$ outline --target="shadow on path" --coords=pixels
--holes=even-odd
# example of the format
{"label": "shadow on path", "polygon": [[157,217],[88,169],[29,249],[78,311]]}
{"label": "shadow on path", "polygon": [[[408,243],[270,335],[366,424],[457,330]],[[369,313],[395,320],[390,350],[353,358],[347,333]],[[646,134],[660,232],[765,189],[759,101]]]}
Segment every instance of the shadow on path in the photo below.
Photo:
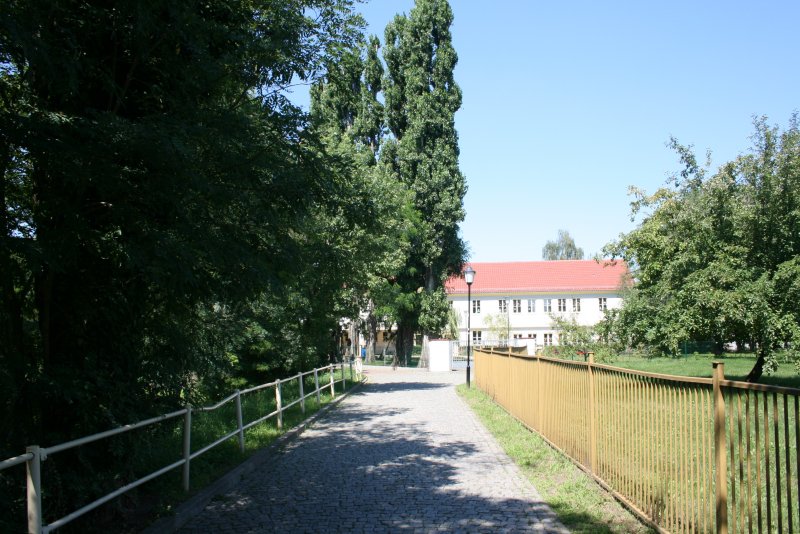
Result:
{"label": "shadow on path", "polygon": [[[431,430],[427,422],[413,419],[425,412],[417,407],[393,406],[394,396],[453,387],[447,384],[408,381],[370,384],[353,394],[353,402],[344,403],[278,454],[274,460],[244,480],[237,490],[218,498],[207,507],[204,513],[185,526],[182,532],[337,532],[452,531],[486,532],[553,531],[552,514],[546,506],[508,488],[509,484],[519,484],[514,479],[504,484],[498,476],[497,456],[474,442],[456,438],[452,432]],[[374,398],[384,394],[394,395],[386,400]]]}

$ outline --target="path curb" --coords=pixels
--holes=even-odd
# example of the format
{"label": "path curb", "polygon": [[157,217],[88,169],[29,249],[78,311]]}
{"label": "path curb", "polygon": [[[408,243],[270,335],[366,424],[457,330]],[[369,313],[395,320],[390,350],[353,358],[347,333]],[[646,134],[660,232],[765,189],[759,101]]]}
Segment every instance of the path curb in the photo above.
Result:
{"label": "path curb", "polygon": [[274,453],[302,434],[307,428],[355,391],[361,388],[366,381],[366,377],[359,382],[320,409],[320,410],[279,437],[272,443],[259,451],[208,486],[198,491],[198,493],[176,507],[175,511],[170,515],[157,520],[151,525],[140,532],[143,534],[158,534],[175,532],[206,507],[206,505],[216,497],[229,491],[238,485],[245,476],[266,463],[275,459]]}

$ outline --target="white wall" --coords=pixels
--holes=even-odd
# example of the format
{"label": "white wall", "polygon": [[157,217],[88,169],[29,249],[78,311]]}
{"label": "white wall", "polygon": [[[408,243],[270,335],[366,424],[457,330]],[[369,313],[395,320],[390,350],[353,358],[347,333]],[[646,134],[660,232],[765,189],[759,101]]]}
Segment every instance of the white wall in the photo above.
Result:
{"label": "white wall", "polygon": [[[560,315],[566,318],[574,317],[580,325],[595,325],[604,317],[599,307],[599,298],[606,298],[607,309],[619,309],[623,300],[615,294],[583,293],[585,294],[533,295],[514,295],[504,296],[472,294],[472,301],[480,300],[480,313],[471,313],[471,331],[482,331],[482,343],[491,344],[498,342],[492,336],[484,319],[490,315],[496,316],[501,314],[499,300],[508,300],[508,316],[511,344],[514,344],[513,334],[518,334],[525,338],[532,334],[536,334],[536,343],[542,346],[545,333],[553,333],[553,343],[557,344],[558,332],[553,329],[550,313],[544,311],[544,301],[550,298],[552,315]],[[448,295],[459,321],[460,341],[465,344],[467,340],[467,295]],[[558,298],[566,299],[567,312],[558,312]],[[580,312],[572,313],[572,299],[580,298]],[[521,301],[521,310],[518,314],[513,311],[513,302],[516,298]],[[535,312],[528,313],[528,300],[535,300]]]}

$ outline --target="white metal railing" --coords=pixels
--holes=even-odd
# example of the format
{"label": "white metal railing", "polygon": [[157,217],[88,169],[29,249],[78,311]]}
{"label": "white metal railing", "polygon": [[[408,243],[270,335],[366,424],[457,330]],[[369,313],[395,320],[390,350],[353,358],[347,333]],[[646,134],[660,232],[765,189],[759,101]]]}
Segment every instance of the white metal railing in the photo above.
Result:
{"label": "white metal railing", "polygon": [[[46,534],[68,523],[103,504],[147,482],[179,467],[183,467],[183,489],[188,492],[190,484],[190,461],[237,435],[241,453],[245,451],[244,431],[277,415],[277,429],[283,429],[283,412],[300,403],[302,413],[305,413],[305,400],[315,394],[317,403],[321,404],[321,390],[329,389],[331,398],[335,398],[335,383],[341,383],[343,393],[346,386],[344,362],[340,364],[341,378],[335,379],[336,364],[332,364],[290,377],[235,392],[214,405],[195,408],[188,404],[183,409],[46,448],[35,445],[27,447],[25,454],[0,461],[0,471],[25,463],[27,474],[27,510],[29,534]],[[82,507],[48,524],[44,524],[43,517],[41,478],[42,462],[54,454],[126,432],[175,418],[184,417],[182,443],[182,458],[109,493]],[[197,451],[191,452],[191,437],[192,413],[212,412],[232,401],[235,401],[237,425],[235,429]],[[242,411],[242,395],[274,387],[276,404],[276,410],[244,424]],[[297,380],[299,387],[299,397],[284,406],[282,397],[282,385]],[[306,393],[304,389],[304,377],[314,374],[314,390]],[[328,383],[320,386],[320,371],[329,373]],[[352,363],[350,367],[350,380],[361,379],[360,372],[355,376]]]}

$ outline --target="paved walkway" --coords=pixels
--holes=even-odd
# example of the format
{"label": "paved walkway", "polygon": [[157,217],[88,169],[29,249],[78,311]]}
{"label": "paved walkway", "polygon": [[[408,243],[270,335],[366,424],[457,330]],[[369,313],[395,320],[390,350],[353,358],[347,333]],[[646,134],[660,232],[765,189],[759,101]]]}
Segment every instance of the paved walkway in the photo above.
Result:
{"label": "paved walkway", "polygon": [[187,533],[304,532],[343,532],[364,533],[405,531],[416,532],[566,532],[521,473],[457,395],[453,385],[464,381],[464,373],[441,373],[385,368],[367,368],[369,382],[278,453],[275,459],[247,477],[236,490],[216,499],[180,530]]}

